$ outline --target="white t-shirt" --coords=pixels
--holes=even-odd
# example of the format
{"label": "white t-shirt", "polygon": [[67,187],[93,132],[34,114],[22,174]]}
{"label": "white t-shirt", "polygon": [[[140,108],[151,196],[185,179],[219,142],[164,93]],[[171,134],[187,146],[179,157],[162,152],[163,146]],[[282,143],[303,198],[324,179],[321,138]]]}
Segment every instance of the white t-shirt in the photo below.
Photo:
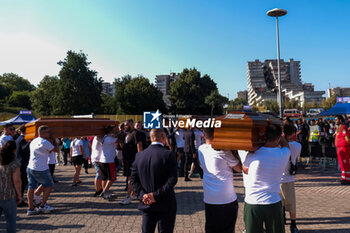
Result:
{"label": "white t-shirt", "polygon": [[49,155],[48,160],[48,164],[56,164],[56,153],[52,151]]}
{"label": "white t-shirt", "polygon": [[[296,164],[297,159],[300,155],[301,149],[301,144],[297,142],[293,141],[294,142],[289,142],[289,144],[291,155],[290,155],[292,163],[295,164]],[[281,180],[281,183],[286,183],[295,181],[294,180],[294,176],[290,175],[289,171],[290,169],[290,163],[288,158],[288,161],[283,173]]]}
{"label": "white t-shirt", "polygon": [[28,169],[29,168],[36,171],[44,171],[48,169],[49,169],[48,164],[48,158],[50,154],[50,153],[54,148],[54,146],[47,140],[43,138],[40,137],[36,137],[30,144],[30,157],[28,165]]}
{"label": "white t-shirt", "polygon": [[102,152],[102,143],[103,139],[99,137],[95,136],[92,142],[91,149],[91,162],[100,162],[100,160]]}
{"label": "white t-shirt", "polygon": [[177,146],[177,148],[183,148],[184,146],[183,131],[182,129],[178,129],[175,133],[175,135],[174,135],[176,140]]}
{"label": "white t-shirt", "polygon": [[199,146],[203,144],[202,143],[203,132],[197,129],[194,130],[195,139],[194,144],[195,142],[195,147],[198,151]]}
{"label": "white t-shirt", "polygon": [[211,145],[204,144],[199,147],[198,152],[198,156],[201,166],[203,170],[203,182],[204,198],[204,202],[208,204],[227,204],[232,202],[236,200],[237,196],[235,192],[233,181],[233,176],[232,167],[237,165],[240,162],[233,156],[231,151],[218,150],[214,150]]}
{"label": "white t-shirt", "polygon": [[261,147],[254,153],[248,153],[245,160],[243,164],[248,170],[248,174],[243,174],[244,183],[245,189],[245,202],[249,204],[273,204],[278,202],[281,200],[280,193],[280,185],[282,174],[284,170],[289,159],[290,154],[290,150],[286,147],[282,148],[275,148]]}
{"label": "white t-shirt", "polygon": [[6,144],[4,143],[10,140],[13,140],[12,136],[6,135],[4,134],[0,136],[0,148],[4,146],[2,145]]}
{"label": "white t-shirt", "polygon": [[72,157],[79,156],[77,155],[82,155],[82,153],[79,149],[79,146],[83,147],[83,141],[80,139],[74,139],[72,143],[71,142]]}
{"label": "white t-shirt", "polygon": [[100,160],[101,163],[113,163],[116,156],[116,146],[115,144],[117,140],[117,138],[106,135],[104,138],[102,145],[102,152]]}

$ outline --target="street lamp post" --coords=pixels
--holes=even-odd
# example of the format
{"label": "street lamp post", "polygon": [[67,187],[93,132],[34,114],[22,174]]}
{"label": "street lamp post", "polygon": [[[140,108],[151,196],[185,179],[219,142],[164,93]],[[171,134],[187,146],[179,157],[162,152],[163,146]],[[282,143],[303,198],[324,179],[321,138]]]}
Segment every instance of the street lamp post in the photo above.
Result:
{"label": "street lamp post", "polygon": [[278,18],[287,14],[287,11],[282,9],[276,8],[275,9],[269,10],[267,13],[267,15],[272,17],[276,17],[276,21],[277,39],[277,52],[278,60],[277,58],[278,76],[278,98],[280,114],[280,118],[284,117],[283,116],[283,114],[282,109],[283,111],[282,103],[283,105],[282,98],[281,84],[280,65],[280,55],[279,36],[279,27]]}

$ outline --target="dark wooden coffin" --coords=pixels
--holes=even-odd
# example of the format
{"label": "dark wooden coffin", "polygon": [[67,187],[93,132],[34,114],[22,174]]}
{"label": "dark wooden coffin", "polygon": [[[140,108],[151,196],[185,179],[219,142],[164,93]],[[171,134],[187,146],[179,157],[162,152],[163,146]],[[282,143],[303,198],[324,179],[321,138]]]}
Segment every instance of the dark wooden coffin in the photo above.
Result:
{"label": "dark wooden coffin", "polygon": [[118,126],[119,122],[117,121],[107,119],[103,118],[40,118],[34,122],[28,123],[25,125],[26,129],[26,134],[25,139],[32,139],[38,136],[38,129],[41,125],[45,125],[49,126],[55,137],[59,138],[66,137],[76,137],[95,136],[104,135],[106,127],[110,125],[114,125]]}
{"label": "dark wooden coffin", "polygon": [[269,124],[282,124],[282,121],[269,115],[260,114],[252,112],[237,111],[233,111],[226,115],[216,118],[216,120],[221,120],[222,123],[221,128],[214,128],[214,140],[212,145],[214,149],[241,150],[254,151],[265,144],[266,140],[265,135],[265,127]]}

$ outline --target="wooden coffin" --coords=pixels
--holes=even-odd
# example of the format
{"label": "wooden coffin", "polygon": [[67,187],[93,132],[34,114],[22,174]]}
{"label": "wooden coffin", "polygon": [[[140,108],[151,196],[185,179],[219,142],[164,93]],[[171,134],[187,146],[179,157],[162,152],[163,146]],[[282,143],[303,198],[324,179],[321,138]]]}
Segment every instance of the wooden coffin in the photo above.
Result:
{"label": "wooden coffin", "polygon": [[104,135],[106,127],[110,125],[114,125],[118,126],[119,122],[117,121],[107,119],[103,118],[40,118],[34,122],[28,123],[25,125],[26,129],[26,134],[25,139],[32,139],[38,136],[38,128],[42,125],[47,125],[51,130],[57,138],[68,137],[74,137],[95,136]]}
{"label": "wooden coffin", "polygon": [[269,123],[276,124],[283,124],[280,120],[271,116],[267,115],[250,112],[239,111],[235,111],[225,115],[214,119],[217,120],[221,120],[222,123],[220,128],[214,128],[214,140],[212,145],[214,149],[239,150],[255,151],[260,147],[264,145],[266,141],[265,134],[265,128]]}

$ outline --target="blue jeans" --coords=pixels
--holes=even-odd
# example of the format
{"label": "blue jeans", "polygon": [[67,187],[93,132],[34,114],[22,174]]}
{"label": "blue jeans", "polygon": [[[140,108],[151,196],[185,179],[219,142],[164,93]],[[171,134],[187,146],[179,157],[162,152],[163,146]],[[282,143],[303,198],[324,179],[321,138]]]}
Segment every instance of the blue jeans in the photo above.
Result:
{"label": "blue jeans", "polygon": [[28,189],[36,189],[40,184],[43,185],[44,188],[53,187],[54,184],[52,178],[51,174],[49,169],[42,171],[36,171],[31,169],[27,167],[28,186]]}
{"label": "blue jeans", "polygon": [[0,200],[0,218],[2,214],[2,212],[4,212],[6,223],[7,232],[9,233],[13,233],[16,232],[16,225],[17,207],[16,200],[14,199],[11,199],[7,200]]}

